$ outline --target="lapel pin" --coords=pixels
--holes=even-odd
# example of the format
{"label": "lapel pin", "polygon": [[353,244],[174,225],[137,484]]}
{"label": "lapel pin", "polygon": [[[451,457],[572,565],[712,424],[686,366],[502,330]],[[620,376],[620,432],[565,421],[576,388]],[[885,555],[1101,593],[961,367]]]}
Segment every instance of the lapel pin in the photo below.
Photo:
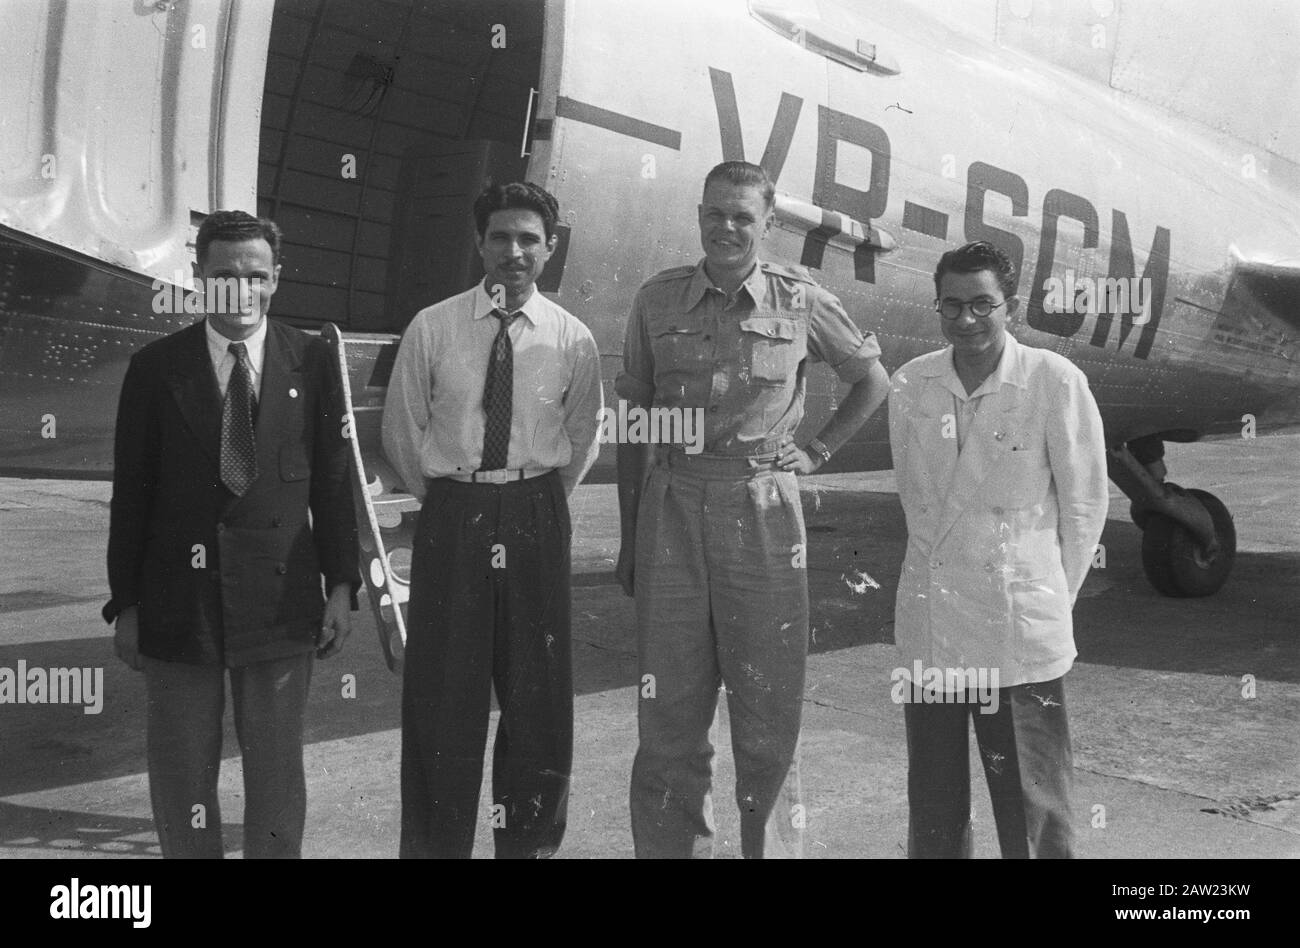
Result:
{"label": "lapel pin", "polygon": [[297,388],[290,388],[289,393],[290,398],[297,398],[299,394]]}
{"label": "lapel pin", "polygon": [[1005,436],[1005,432],[999,431],[994,434],[995,439],[999,441],[1003,440]]}

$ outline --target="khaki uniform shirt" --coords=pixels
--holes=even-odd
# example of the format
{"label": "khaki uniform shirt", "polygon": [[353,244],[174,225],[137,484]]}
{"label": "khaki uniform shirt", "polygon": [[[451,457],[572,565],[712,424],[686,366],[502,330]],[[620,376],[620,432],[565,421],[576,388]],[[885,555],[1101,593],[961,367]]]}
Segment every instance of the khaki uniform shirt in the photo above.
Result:
{"label": "khaki uniform shirt", "polygon": [[704,410],[704,454],[727,456],[761,455],[773,451],[802,421],[808,356],[827,363],[843,381],[852,384],[865,378],[881,354],[875,337],[855,327],[836,297],[813,281],[804,268],[759,262],[731,300],[709,280],[703,263],[664,271],[647,280],[636,294],[626,332],[622,370],[614,385],[619,396],[638,405]]}

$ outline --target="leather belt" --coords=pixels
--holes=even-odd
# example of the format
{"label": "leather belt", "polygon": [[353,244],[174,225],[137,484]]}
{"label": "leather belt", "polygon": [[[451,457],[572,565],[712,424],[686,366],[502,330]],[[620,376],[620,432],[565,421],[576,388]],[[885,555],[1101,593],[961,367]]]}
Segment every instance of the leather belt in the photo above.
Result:
{"label": "leather belt", "polygon": [[765,471],[780,470],[776,463],[776,455],[770,454],[743,456],[725,456],[698,454],[688,454],[678,449],[659,454],[659,461],[671,469],[707,477],[747,477]]}
{"label": "leather belt", "polygon": [[453,474],[443,475],[443,478],[464,483],[483,483],[499,485],[514,481],[520,481],[549,474],[554,469],[531,468],[533,469],[502,469],[486,471],[478,471],[467,474]]}

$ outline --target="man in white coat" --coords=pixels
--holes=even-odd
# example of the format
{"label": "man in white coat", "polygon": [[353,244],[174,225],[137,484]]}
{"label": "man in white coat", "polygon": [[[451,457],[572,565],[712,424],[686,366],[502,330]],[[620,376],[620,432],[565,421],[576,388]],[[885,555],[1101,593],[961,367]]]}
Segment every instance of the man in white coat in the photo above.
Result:
{"label": "man in white coat", "polygon": [[897,594],[895,635],[903,666],[895,670],[894,700],[903,702],[909,757],[909,857],[968,857],[972,854],[967,716],[973,717],[1003,857],[1067,857],[1072,854],[1069,797],[1072,762],[1062,680],[1076,656],[1070,611],[1091,564],[1107,513],[1108,490],[1102,422],[1083,372],[1057,353],[1021,345],[1005,329],[1018,304],[1015,267],[1001,249],[982,241],[943,254],[935,273],[938,317],[950,347],[911,360],[894,375],[889,399],[891,448],[908,531],[907,551]]}

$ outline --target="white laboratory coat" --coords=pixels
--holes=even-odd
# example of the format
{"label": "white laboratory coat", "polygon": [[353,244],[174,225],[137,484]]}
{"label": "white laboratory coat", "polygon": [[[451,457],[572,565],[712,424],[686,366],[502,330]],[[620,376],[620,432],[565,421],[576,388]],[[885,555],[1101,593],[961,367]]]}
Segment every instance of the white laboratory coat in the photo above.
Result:
{"label": "white laboratory coat", "polygon": [[896,600],[895,637],[903,667],[910,672],[918,659],[923,668],[997,668],[1000,687],[1050,680],[1065,674],[1076,656],[1070,611],[1093,559],[1106,517],[1109,495],[1102,421],[1083,372],[1059,354],[1020,344],[1008,334],[1000,365],[979,390],[988,390],[958,452],[955,393],[965,393],[952,365],[952,347],[915,358],[893,375],[889,405],[891,449],[908,531],[907,549]]}

